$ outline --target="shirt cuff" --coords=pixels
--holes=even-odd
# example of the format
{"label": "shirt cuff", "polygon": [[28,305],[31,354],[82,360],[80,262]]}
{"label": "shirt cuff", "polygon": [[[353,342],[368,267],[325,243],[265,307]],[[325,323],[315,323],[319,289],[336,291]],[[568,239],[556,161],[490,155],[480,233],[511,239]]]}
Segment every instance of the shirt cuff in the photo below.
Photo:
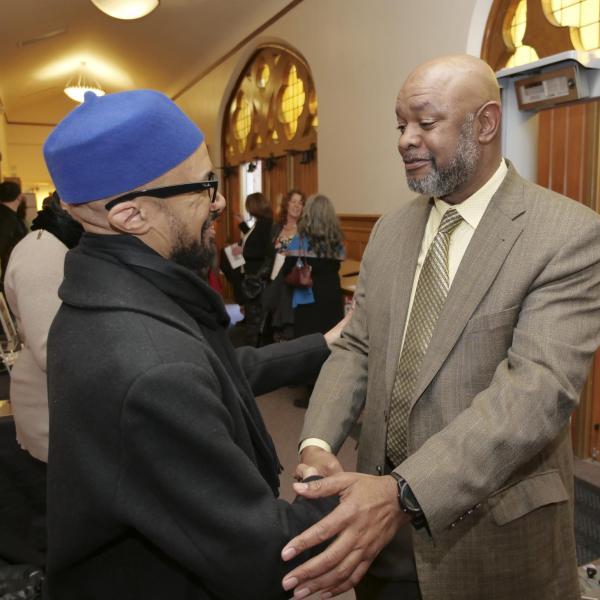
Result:
{"label": "shirt cuff", "polygon": [[331,446],[326,442],[318,438],[307,438],[302,441],[299,447],[298,454],[299,452],[299,456],[305,448],[309,446],[316,446],[328,452],[332,452]]}

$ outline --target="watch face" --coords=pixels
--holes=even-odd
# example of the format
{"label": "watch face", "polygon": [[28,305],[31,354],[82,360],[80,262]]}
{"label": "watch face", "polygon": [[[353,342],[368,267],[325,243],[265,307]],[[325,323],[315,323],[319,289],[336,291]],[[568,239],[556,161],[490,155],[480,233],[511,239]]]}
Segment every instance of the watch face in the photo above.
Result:
{"label": "watch face", "polygon": [[406,509],[408,511],[412,513],[422,513],[421,509],[412,491],[405,481],[401,489],[401,494],[400,499],[402,504]]}

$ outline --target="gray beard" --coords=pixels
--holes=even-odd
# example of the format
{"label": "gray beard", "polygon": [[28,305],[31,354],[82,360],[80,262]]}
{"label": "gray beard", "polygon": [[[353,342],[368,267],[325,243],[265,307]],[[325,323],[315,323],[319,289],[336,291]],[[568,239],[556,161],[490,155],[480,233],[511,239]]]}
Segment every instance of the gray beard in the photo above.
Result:
{"label": "gray beard", "polygon": [[451,194],[457,190],[471,178],[478,165],[480,154],[480,148],[473,136],[473,126],[475,115],[469,112],[466,117],[461,129],[454,157],[448,166],[443,168],[438,168],[434,158],[431,156],[431,172],[423,178],[410,177],[407,175],[408,188],[417,193],[438,198],[442,198]]}

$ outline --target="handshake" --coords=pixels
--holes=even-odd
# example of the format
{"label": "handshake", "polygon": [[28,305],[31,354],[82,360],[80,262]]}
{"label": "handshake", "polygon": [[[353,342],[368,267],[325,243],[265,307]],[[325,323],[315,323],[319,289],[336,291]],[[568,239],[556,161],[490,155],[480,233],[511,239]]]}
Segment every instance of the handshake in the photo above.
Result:
{"label": "handshake", "polygon": [[[344,471],[335,455],[317,446],[307,446],[301,453],[301,463],[296,467],[294,488],[297,494],[309,499],[338,495],[341,502],[331,513],[292,540],[283,548],[281,556],[284,561],[289,561],[308,549],[335,538],[324,551],[287,574],[281,583],[286,591],[294,590],[294,599],[301,599],[318,592],[323,599],[329,598],[355,587],[365,574],[371,563],[399,529],[409,521],[409,517],[401,511],[398,503],[396,481],[390,476],[374,476]],[[302,481],[316,475],[324,478],[307,482]]]}

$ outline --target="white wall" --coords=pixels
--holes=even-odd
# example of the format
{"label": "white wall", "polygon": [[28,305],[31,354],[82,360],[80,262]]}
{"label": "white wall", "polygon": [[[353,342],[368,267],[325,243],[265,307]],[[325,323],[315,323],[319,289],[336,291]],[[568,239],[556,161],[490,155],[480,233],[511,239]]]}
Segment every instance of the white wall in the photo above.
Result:
{"label": "white wall", "polygon": [[23,192],[34,192],[40,200],[54,189],[43,158],[42,147],[52,128],[45,126],[23,125],[9,124],[6,128],[9,160],[3,163],[3,176],[16,176],[21,177]]}
{"label": "white wall", "polygon": [[318,163],[320,191],[330,196],[340,213],[382,213],[413,196],[404,183],[404,171],[397,152],[394,110],[395,97],[405,77],[418,64],[437,55],[473,51],[482,35],[485,22],[475,17],[487,0],[455,0],[448,2],[437,0],[305,0],[180,97],[177,102],[204,130],[215,164],[221,164],[221,125],[225,105],[241,69],[257,47],[270,42],[284,43],[300,52],[310,65],[316,87],[319,106]]}

